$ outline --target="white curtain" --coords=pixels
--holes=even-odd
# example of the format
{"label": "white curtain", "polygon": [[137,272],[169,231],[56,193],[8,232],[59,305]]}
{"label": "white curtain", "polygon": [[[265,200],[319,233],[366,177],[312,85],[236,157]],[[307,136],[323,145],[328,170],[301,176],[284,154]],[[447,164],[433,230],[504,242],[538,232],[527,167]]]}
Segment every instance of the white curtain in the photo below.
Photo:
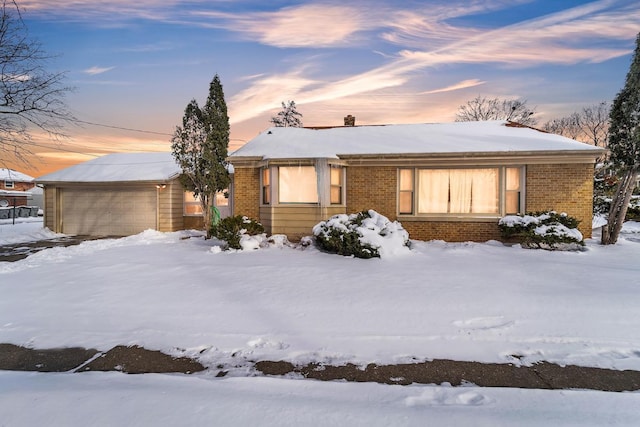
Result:
{"label": "white curtain", "polygon": [[441,170],[435,169],[433,170],[419,170],[419,178],[418,213],[448,213],[449,187],[449,170]]}
{"label": "white curtain", "polygon": [[450,170],[449,181],[450,179],[450,213],[469,213],[471,210],[472,194],[472,190],[474,182],[474,171],[466,169],[460,169],[456,170]]}
{"label": "white curtain", "polygon": [[318,184],[316,171],[314,166],[301,166],[285,167],[279,167],[279,203],[318,203]]}
{"label": "white curtain", "polygon": [[473,172],[473,180],[471,196],[472,203],[470,213],[499,213],[498,176],[498,169],[475,169]]}
{"label": "white curtain", "polygon": [[449,169],[419,170],[419,176],[418,213],[464,213],[493,214],[499,212],[499,169],[488,169]]}

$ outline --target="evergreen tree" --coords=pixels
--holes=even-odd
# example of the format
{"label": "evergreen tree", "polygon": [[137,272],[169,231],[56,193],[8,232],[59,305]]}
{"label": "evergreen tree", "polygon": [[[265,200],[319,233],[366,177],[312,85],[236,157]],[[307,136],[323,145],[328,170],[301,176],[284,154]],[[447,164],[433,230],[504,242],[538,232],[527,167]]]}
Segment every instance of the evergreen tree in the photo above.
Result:
{"label": "evergreen tree", "polygon": [[181,179],[182,184],[188,189],[194,192],[200,201],[204,213],[205,227],[209,236],[211,221],[211,214],[215,193],[228,188],[230,181],[226,161],[230,130],[226,104],[222,86],[217,73],[209,85],[209,93],[205,106],[200,108],[196,100],[191,100],[185,109],[181,127],[177,126],[172,139],[172,153],[183,172]]}
{"label": "evergreen tree", "polygon": [[621,178],[611,204],[607,225],[603,228],[601,244],[615,244],[623,224],[640,169],[640,32],[636,40],[636,46],[629,71],[627,75],[624,88],[619,92],[614,100],[610,114],[609,145],[611,162],[622,171]]}
{"label": "evergreen tree", "polygon": [[272,117],[270,121],[277,127],[304,127],[301,120],[302,114],[297,111],[296,106],[294,101],[289,101],[287,105],[282,101],[282,109],[276,116]]}

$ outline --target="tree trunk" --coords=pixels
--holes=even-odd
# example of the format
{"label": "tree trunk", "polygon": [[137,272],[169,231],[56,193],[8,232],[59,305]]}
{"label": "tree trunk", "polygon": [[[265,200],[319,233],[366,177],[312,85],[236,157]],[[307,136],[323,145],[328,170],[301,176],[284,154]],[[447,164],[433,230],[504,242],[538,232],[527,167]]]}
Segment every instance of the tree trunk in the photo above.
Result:
{"label": "tree trunk", "polygon": [[607,245],[616,243],[627,213],[628,208],[638,175],[638,168],[634,167],[627,171],[619,184],[610,207],[607,224],[603,227],[601,239],[601,244]]}
{"label": "tree trunk", "polygon": [[206,239],[211,239],[211,215],[213,199],[210,195],[204,196],[206,195],[200,194],[203,211],[203,222],[204,222],[203,226],[206,233]]}

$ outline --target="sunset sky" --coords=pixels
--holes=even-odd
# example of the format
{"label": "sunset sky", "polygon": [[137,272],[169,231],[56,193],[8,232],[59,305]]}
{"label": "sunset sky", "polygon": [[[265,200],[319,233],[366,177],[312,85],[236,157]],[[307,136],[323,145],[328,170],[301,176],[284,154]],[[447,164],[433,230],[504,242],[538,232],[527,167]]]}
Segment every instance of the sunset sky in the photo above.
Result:
{"label": "sunset sky", "polygon": [[35,135],[38,158],[31,167],[8,165],[36,176],[111,152],[169,151],[172,131],[180,124],[185,106],[193,97],[203,104],[213,75],[219,73],[224,88],[231,124],[231,151],[269,126],[269,118],[278,112],[282,101],[295,100],[305,125],[341,125],[346,114],[356,115],[356,124],[435,122],[453,121],[457,108],[477,95],[525,99],[537,109],[539,122],[572,113],[581,107],[612,99],[624,84],[636,36],[640,29],[640,2],[628,0],[576,1],[572,0],[402,1],[394,0],[310,1],[260,0],[18,0],[31,36],[38,39],[46,52],[57,55],[50,65],[51,71],[67,71],[67,83],[75,88],[66,101],[78,120],[91,123],[67,127],[68,139],[52,145],[42,135]]}

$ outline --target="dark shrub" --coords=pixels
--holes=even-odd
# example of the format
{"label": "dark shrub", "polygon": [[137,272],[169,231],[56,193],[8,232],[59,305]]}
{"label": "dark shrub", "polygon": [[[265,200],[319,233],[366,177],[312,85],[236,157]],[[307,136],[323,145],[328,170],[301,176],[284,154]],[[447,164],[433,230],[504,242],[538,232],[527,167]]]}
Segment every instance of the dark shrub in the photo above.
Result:
{"label": "dark shrub", "polygon": [[229,248],[237,249],[241,249],[240,240],[242,235],[258,235],[264,233],[264,227],[258,222],[245,216],[237,215],[239,216],[227,217],[221,220],[215,225],[211,227],[211,236],[218,239],[226,242]]}
{"label": "dark shrub", "polygon": [[573,250],[580,249],[584,244],[582,235],[577,229],[579,222],[576,218],[567,215],[563,213],[559,214],[553,211],[547,212],[536,212],[523,215],[511,215],[501,218],[498,224],[504,239],[517,239],[525,248],[538,248],[552,250]]}

